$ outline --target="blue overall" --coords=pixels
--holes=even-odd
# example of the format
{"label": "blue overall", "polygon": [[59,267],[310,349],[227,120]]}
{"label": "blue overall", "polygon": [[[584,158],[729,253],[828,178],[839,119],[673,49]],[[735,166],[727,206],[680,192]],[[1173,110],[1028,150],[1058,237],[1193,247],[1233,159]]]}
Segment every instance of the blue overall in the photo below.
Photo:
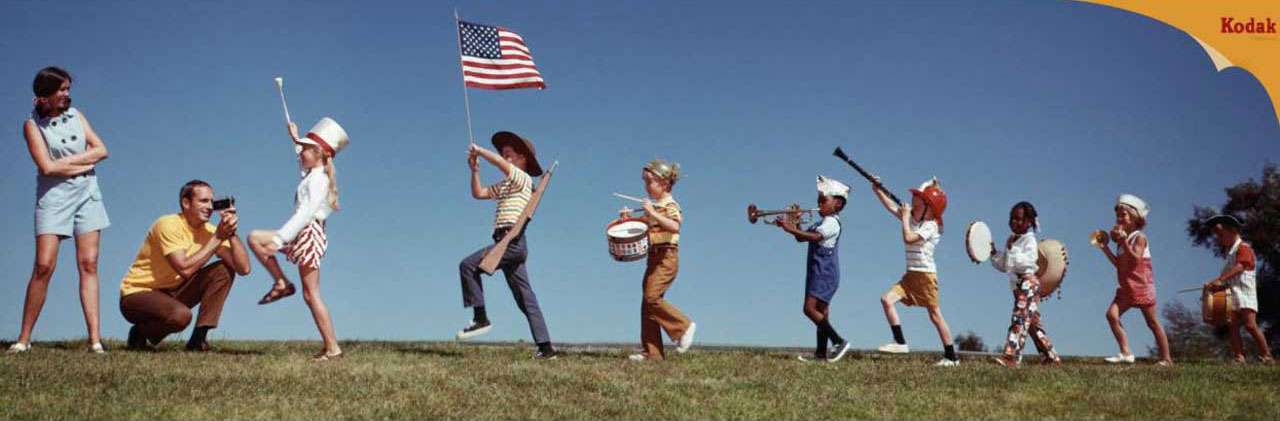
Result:
{"label": "blue overall", "polygon": [[[838,257],[839,243],[839,235],[837,235],[835,246],[830,248],[824,247],[819,242],[809,242],[808,246],[805,291],[806,295],[814,297],[824,302],[829,303],[838,289],[840,276]],[[809,230],[815,232],[821,221],[817,221]],[[840,224],[839,219],[835,218],[838,225]]]}

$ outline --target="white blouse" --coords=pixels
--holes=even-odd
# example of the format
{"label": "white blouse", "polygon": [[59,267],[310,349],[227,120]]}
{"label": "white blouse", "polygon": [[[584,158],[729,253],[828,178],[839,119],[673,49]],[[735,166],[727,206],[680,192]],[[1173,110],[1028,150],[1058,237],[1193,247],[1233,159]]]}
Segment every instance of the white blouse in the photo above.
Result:
{"label": "white blouse", "polygon": [[324,221],[332,212],[329,203],[329,179],[322,166],[318,166],[308,170],[298,185],[295,196],[295,212],[277,232],[273,239],[277,246],[281,247],[290,242],[313,220]]}
{"label": "white blouse", "polygon": [[1038,242],[1034,233],[1029,231],[1015,240],[1007,252],[998,252],[991,259],[992,266],[999,271],[1008,273],[1010,288],[1014,290],[1018,288],[1021,275],[1030,274],[1034,275],[1038,270]]}

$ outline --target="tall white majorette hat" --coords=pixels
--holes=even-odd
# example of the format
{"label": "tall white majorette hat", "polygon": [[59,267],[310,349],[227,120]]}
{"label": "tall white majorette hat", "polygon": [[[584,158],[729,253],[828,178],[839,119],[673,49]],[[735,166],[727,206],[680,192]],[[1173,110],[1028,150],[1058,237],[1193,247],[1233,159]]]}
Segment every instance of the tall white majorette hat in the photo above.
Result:
{"label": "tall white majorette hat", "polygon": [[[329,117],[324,117],[311,128],[305,136],[297,140],[298,144],[311,144],[316,145],[323,149],[333,158],[350,143],[347,132],[335,121]],[[299,153],[301,152],[301,145],[294,149]]]}
{"label": "tall white majorette hat", "polygon": [[824,196],[831,197],[839,197],[843,198],[847,201],[849,197],[850,187],[839,181],[822,175],[817,175],[817,191]]}
{"label": "tall white majorette hat", "polygon": [[1121,194],[1117,199],[1117,205],[1125,205],[1134,209],[1142,219],[1146,219],[1150,210],[1146,202],[1137,196],[1130,194]]}

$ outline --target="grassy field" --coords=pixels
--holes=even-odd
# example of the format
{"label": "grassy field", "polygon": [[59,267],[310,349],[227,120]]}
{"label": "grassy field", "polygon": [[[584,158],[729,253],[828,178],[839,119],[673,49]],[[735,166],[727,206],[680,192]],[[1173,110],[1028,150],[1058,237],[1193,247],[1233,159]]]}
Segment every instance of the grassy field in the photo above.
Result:
{"label": "grassy field", "polygon": [[985,358],[968,357],[959,368],[932,368],[933,355],[885,356],[872,353],[852,353],[838,364],[796,362],[794,351],[698,348],[660,363],[626,361],[630,349],[603,347],[568,347],[557,361],[530,361],[532,347],[521,345],[465,345],[437,342],[345,342],[346,359],[318,364],[308,359],[320,344],[303,342],[215,342],[218,353],[192,354],[180,351],[181,341],[169,341],[161,351],[141,353],[117,350],[101,356],[84,353],[81,343],[38,343],[31,353],[0,356],[0,418],[613,418],[1280,418],[1280,366],[1183,363],[1171,369],[1151,365],[1109,366],[1095,360],[1071,360],[1059,368],[1027,364],[1015,371],[995,366]]}

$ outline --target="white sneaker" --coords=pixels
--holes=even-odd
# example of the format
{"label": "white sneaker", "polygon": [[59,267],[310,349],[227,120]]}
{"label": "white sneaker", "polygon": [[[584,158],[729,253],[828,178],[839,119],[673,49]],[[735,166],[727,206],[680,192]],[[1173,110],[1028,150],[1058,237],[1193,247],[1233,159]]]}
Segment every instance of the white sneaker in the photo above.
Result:
{"label": "white sneaker", "polygon": [[473,320],[469,322],[467,326],[456,334],[456,339],[461,340],[479,336],[486,334],[491,330],[491,323],[486,322],[483,325],[479,324]]}
{"label": "white sneaker", "polygon": [[847,341],[843,343],[835,345],[833,349],[829,351],[827,362],[837,362],[844,357],[851,347],[851,344]]}
{"label": "white sneaker", "polygon": [[806,355],[802,354],[796,356],[797,360],[803,362],[812,362],[825,361],[826,358],[818,356],[814,354]]}
{"label": "white sneaker", "polygon": [[16,354],[25,352],[29,351],[31,347],[29,343],[26,344],[22,343],[14,343],[7,349],[6,354]]}
{"label": "white sneaker", "polygon": [[1103,358],[1107,363],[1122,363],[1131,364],[1135,362],[1135,356],[1131,354],[1127,355],[1123,354],[1118,354],[1115,356]]}
{"label": "white sneaker", "polygon": [[886,353],[896,353],[894,354],[908,353],[909,349],[907,344],[890,343],[879,347],[878,351]]}
{"label": "white sneaker", "polygon": [[685,353],[692,346],[696,329],[696,323],[691,322],[689,327],[683,336],[679,339],[678,346],[676,350],[679,353]]}
{"label": "white sneaker", "polygon": [[952,360],[945,358],[943,358],[934,364],[934,366],[939,367],[955,367],[960,365],[959,360]]}
{"label": "white sneaker", "polygon": [[105,354],[105,351],[101,343],[93,343],[89,348],[89,352],[95,354]]}
{"label": "white sneaker", "polygon": [[632,354],[627,358],[631,361],[644,361],[648,358],[647,357],[644,353],[638,353],[636,354]]}

